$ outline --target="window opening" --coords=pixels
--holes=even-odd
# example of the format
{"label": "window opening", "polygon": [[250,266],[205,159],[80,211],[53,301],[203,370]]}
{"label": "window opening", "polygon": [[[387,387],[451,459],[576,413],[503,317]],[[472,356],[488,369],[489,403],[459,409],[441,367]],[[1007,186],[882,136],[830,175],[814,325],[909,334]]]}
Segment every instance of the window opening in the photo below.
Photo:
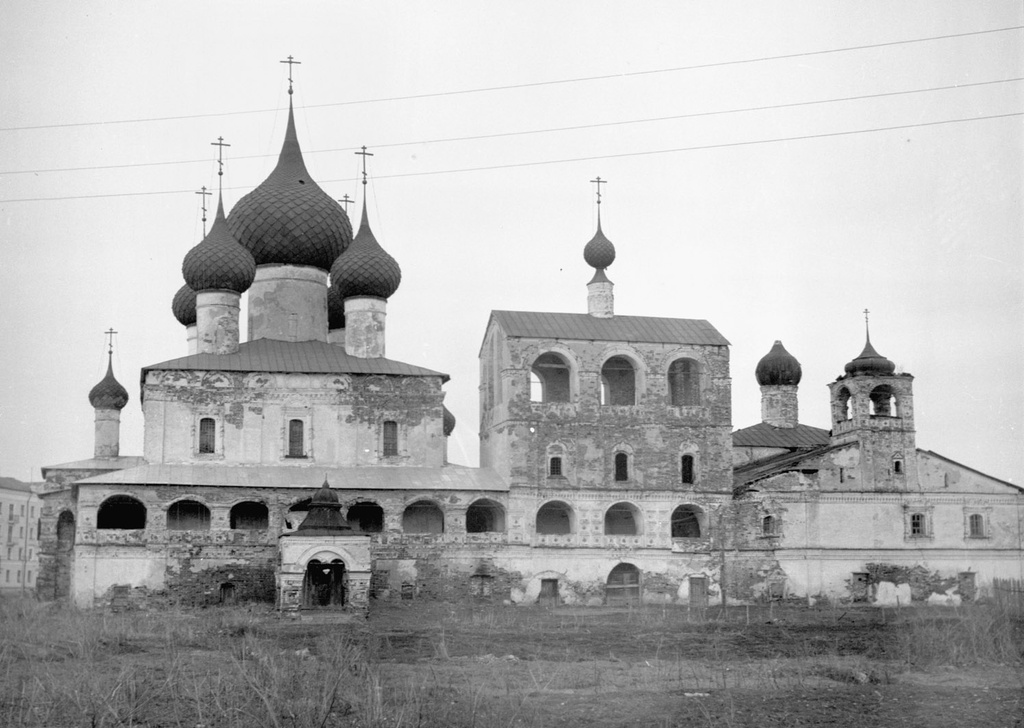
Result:
{"label": "window opening", "polygon": [[349,507],[347,514],[347,519],[350,525],[365,533],[382,533],[384,523],[384,511],[380,505],[370,502],[356,503]]}
{"label": "window opening", "polygon": [[537,402],[569,402],[571,398],[570,385],[570,367],[563,357],[552,352],[547,352],[538,357],[532,366],[531,373],[531,400]]}
{"label": "window opening", "polygon": [[762,535],[767,536],[774,536],[776,533],[776,521],[773,515],[768,515],[762,518]]}
{"label": "window opening", "polygon": [[343,562],[339,559],[334,559],[329,563],[323,563],[313,558],[307,566],[303,587],[303,599],[305,607],[320,607],[341,606],[345,605],[348,582],[348,575]]}
{"label": "window opening", "polygon": [[887,417],[898,417],[897,399],[895,395],[895,391],[890,385],[880,385],[872,390],[869,396],[869,402],[870,413],[872,416]]}
{"label": "window opening", "polygon": [[627,481],[629,478],[629,470],[628,455],[621,452],[616,454],[614,460],[614,481]]}
{"label": "window opening", "polygon": [[145,528],[146,520],[146,508],[141,502],[129,496],[111,496],[101,504],[97,514],[97,529],[119,529],[124,530]]}
{"label": "window opening", "polygon": [[632,362],[624,356],[614,356],[607,360],[601,369],[602,387],[602,405],[635,405],[635,394],[636,376]]}
{"label": "window opening", "polygon": [[911,530],[911,536],[921,536],[925,535],[925,516],[921,513],[915,513],[910,516]]}
{"label": "window opening", "polygon": [[66,552],[73,549],[75,537],[75,520],[73,514],[69,511],[62,511],[58,518],[57,525],[57,551]]}
{"label": "window opening", "polygon": [[210,530],[210,510],[204,505],[196,501],[184,500],[173,503],[167,510],[167,530]]}
{"label": "window opening", "polygon": [[969,533],[971,537],[980,538],[985,536],[984,521],[982,514],[971,514],[969,517]]}
{"label": "window opening", "polygon": [[466,527],[467,533],[503,532],[505,528],[505,519],[504,510],[499,503],[487,500],[480,500],[471,504],[467,510],[466,519]]}
{"label": "window opening", "polygon": [[671,364],[668,374],[670,398],[671,404],[677,406],[695,406],[700,404],[699,371],[699,365],[696,361],[688,359],[678,359]]}
{"label": "window opening", "polygon": [[694,473],[694,457],[691,455],[683,455],[681,459],[681,482],[685,484],[692,484],[695,482]]}
{"label": "window opening", "polygon": [[230,529],[235,530],[266,530],[269,525],[269,513],[268,508],[265,504],[258,502],[244,502],[232,506],[230,513]]}
{"label": "window opening", "polygon": [[700,520],[700,512],[698,508],[690,505],[684,505],[676,508],[673,512],[671,518],[671,532],[672,538],[700,538],[702,534]]}
{"label": "window opening", "polygon": [[538,602],[541,606],[545,606],[549,607],[558,605],[559,601],[559,588],[558,579],[541,579],[540,588],[540,592],[538,598]]}
{"label": "window opening", "polygon": [[605,515],[604,524],[604,531],[606,535],[638,535],[640,531],[639,513],[635,507],[628,503],[617,503],[609,508]]}
{"label": "window opening", "polygon": [[559,477],[563,475],[562,470],[562,458],[557,456],[549,458],[549,477]]}
{"label": "window opening", "polygon": [[200,419],[199,428],[199,453],[204,454],[210,454],[215,453],[216,437],[216,423],[214,419],[209,417]]}
{"label": "window opening", "polygon": [[846,387],[842,387],[837,396],[837,404],[836,421],[844,421],[852,419],[852,408],[851,393]]}
{"label": "window opening", "polygon": [[419,501],[408,506],[404,511],[402,525],[404,533],[413,534],[440,534],[444,532],[444,516],[440,508],[434,503],[423,501]]}
{"label": "window opening", "polygon": [[897,459],[893,461],[893,469],[895,474],[899,475],[903,474],[903,462]]}
{"label": "window opening", "polygon": [[305,457],[304,429],[304,422],[300,419],[290,419],[288,426],[288,457],[293,458],[301,458]]}
{"label": "window opening", "polygon": [[572,509],[568,504],[558,501],[552,501],[541,506],[537,513],[535,526],[537,534],[546,535],[563,535],[572,533]]}
{"label": "window opening", "polygon": [[383,426],[383,457],[393,457],[398,456],[398,427],[396,421],[384,421]]}
{"label": "window opening", "polygon": [[220,585],[219,591],[220,603],[224,605],[231,605],[235,603],[235,585],[230,582],[225,582]]}

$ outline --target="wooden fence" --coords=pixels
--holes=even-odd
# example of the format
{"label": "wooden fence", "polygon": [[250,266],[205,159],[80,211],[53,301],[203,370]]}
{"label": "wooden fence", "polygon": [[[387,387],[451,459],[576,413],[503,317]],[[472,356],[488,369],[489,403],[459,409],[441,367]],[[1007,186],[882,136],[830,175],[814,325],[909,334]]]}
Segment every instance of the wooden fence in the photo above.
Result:
{"label": "wooden fence", "polygon": [[1010,610],[1020,612],[1024,612],[1024,580],[1016,579],[999,579],[993,579],[993,597],[995,602],[1001,607]]}

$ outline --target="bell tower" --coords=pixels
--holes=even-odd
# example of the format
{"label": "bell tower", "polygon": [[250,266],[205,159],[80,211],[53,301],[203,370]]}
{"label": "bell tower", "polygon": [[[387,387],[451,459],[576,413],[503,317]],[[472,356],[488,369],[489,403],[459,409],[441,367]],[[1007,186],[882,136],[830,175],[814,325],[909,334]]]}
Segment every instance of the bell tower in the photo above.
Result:
{"label": "bell tower", "polygon": [[860,451],[860,489],[904,492],[918,489],[912,377],[909,373],[896,373],[894,363],[877,352],[872,345],[868,331],[862,353],[845,366],[845,373],[829,384],[831,399],[833,445],[858,443]]}

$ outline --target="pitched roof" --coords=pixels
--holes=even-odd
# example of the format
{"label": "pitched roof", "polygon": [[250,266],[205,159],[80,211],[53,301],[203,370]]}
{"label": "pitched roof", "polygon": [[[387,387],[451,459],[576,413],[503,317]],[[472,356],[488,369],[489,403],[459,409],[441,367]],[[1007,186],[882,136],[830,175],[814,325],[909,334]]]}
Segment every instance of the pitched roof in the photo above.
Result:
{"label": "pitched roof", "polygon": [[665,318],[644,316],[614,316],[610,318],[601,318],[584,314],[514,311],[492,311],[491,319],[500,325],[507,335],[515,337],[596,341],[621,341],[643,343],[686,344],[728,346],[729,342],[706,320]]}
{"label": "pitched roof", "polygon": [[185,370],[263,372],[346,374],[372,374],[401,376],[440,377],[444,383],[450,378],[447,374],[385,358],[362,358],[349,355],[341,346],[318,341],[288,342],[269,339],[260,339],[239,344],[239,352],[231,354],[197,354],[170,360],[144,367],[142,371],[142,381],[149,370]]}
{"label": "pitched roof", "polygon": [[417,467],[320,467],[207,464],[153,464],[102,474],[78,481],[76,485],[125,485],[224,486],[230,487],[319,489],[326,477],[333,490],[412,490],[507,491],[508,487],[493,470],[450,465],[439,468]]}
{"label": "pitched roof", "polygon": [[[734,468],[733,472],[734,490],[739,489],[748,484],[771,476],[790,471],[807,469],[803,466],[805,460],[816,459],[833,448],[837,449],[844,446],[832,446],[824,445],[818,447],[782,453],[768,458],[751,462]],[[819,469],[815,463],[813,470]]]}
{"label": "pitched roof", "polygon": [[778,428],[763,422],[753,426],[737,430],[732,433],[734,447],[805,448],[815,447],[828,444],[830,440],[830,431],[819,428],[800,424],[793,428]]}

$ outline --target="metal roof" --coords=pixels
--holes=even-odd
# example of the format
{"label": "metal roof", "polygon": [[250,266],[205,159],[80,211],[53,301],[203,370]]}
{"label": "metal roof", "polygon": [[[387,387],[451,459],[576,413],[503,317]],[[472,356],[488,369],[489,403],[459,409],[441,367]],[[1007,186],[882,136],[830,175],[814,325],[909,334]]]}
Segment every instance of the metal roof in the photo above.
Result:
{"label": "metal roof", "polygon": [[366,467],[282,466],[206,464],[152,464],[95,476],[77,481],[77,485],[211,486],[313,489],[320,488],[326,478],[334,490],[409,490],[508,491],[508,487],[493,470],[451,465],[438,468],[416,467]]}
{"label": "metal roof", "polygon": [[507,335],[515,337],[596,341],[618,341],[644,343],[684,344],[728,346],[729,342],[707,320],[665,318],[644,316],[614,316],[610,318],[601,318],[584,314],[513,311],[492,311],[491,318],[499,324]]}
{"label": "metal roof", "polygon": [[153,370],[186,370],[263,372],[389,375],[400,376],[441,377],[443,383],[449,380],[448,374],[384,358],[362,358],[348,355],[342,346],[317,341],[289,342],[267,339],[240,343],[238,352],[231,354],[197,354],[170,360],[144,367],[142,371],[143,384],[147,372]]}
{"label": "metal roof", "polygon": [[805,448],[815,447],[830,444],[830,431],[819,428],[799,424],[793,428],[778,428],[763,422],[756,425],[738,430],[732,433],[734,447]]}

